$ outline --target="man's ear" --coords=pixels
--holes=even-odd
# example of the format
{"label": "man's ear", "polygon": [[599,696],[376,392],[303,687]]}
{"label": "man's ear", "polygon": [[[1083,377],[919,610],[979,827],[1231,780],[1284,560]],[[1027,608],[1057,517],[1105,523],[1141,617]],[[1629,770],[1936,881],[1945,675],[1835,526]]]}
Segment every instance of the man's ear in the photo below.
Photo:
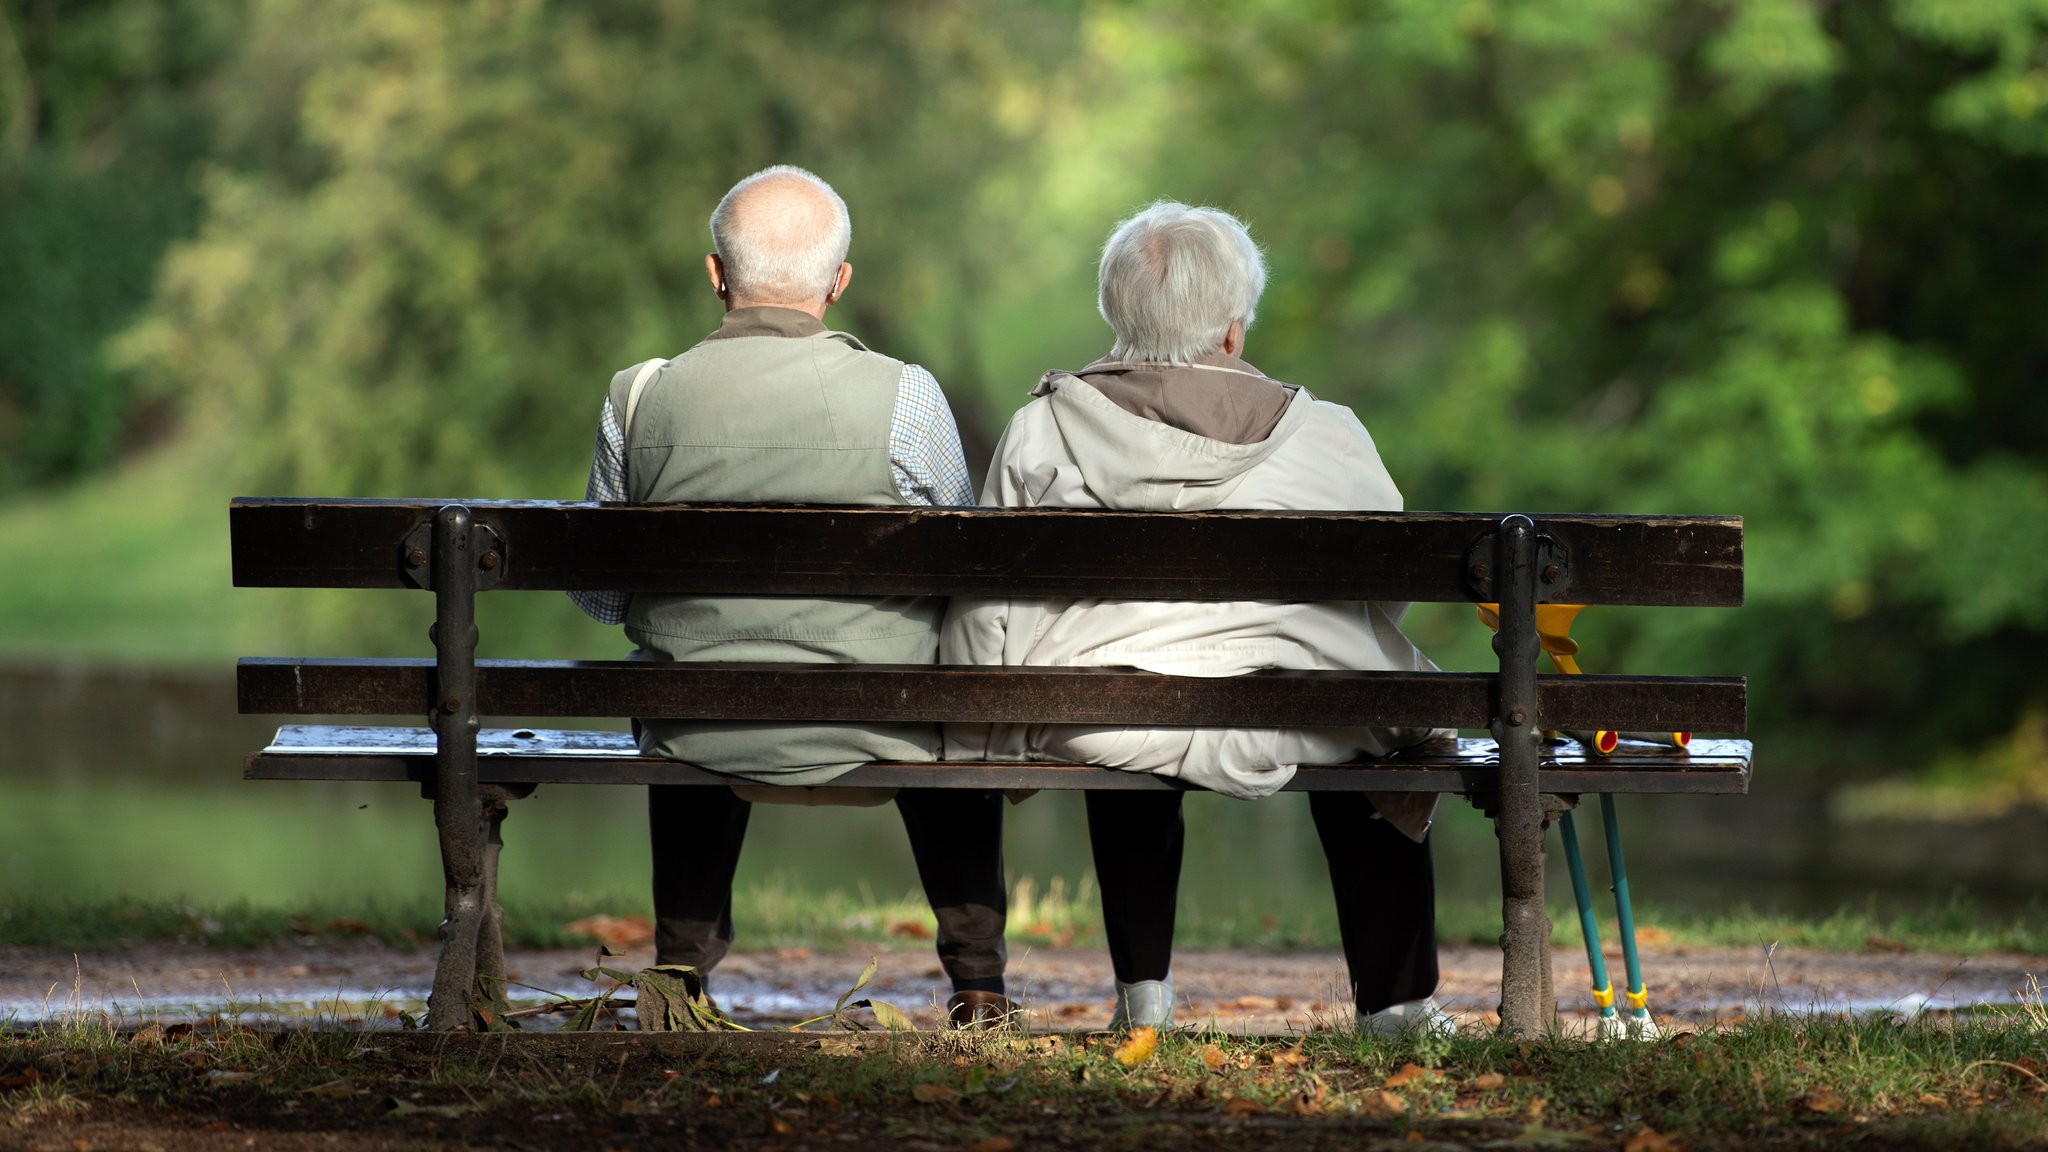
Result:
{"label": "man's ear", "polygon": [[729,295],[721,258],[715,252],[705,256],[705,266],[708,278],[716,295],[722,299]]}
{"label": "man's ear", "polygon": [[1226,330],[1220,350],[1226,355],[1237,356],[1243,349],[1246,329],[1243,320],[1234,320]]}
{"label": "man's ear", "polygon": [[829,305],[837,302],[844,294],[851,281],[853,270],[852,265],[847,262],[842,262],[835,276],[833,284],[825,296],[825,303]]}

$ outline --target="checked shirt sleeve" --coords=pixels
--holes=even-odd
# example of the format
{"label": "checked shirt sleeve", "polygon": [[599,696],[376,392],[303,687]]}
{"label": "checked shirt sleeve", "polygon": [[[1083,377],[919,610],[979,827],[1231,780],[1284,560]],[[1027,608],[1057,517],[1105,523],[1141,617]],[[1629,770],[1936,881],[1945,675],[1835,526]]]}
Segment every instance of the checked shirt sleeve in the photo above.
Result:
{"label": "checked shirt sleeve", "polygon": [[900,376],[890,433],[890,457],[896,489],[910,504],[925,506],[970,506],[976,503],[954,416],[935,378],[921,366],[906,363]]}
{"label": "checked shirt sleeve", "polygon": [[[592,466],[586,488],[585,500],[601,502],[625,502],[628,498],[623,431],[608,396],[602,405],[600,427],[596,441]],[[600,623],[616,625],[624,623],[630,601],[630,593],[615,591],[571,591],[567,594],[577,606]]]}

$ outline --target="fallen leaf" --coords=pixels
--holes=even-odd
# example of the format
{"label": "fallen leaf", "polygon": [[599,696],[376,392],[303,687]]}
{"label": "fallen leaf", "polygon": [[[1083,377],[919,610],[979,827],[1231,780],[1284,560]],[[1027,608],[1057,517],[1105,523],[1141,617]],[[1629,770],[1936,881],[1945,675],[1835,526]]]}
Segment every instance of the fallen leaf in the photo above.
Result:
{"label": "fallen leaf", "polygon": [[344,918],[331,919],[327,927],[329,931],[337,934],[348,935],[370,935],[373,930],[370,924],[359,918]]}
{"label": "fallen leaf", "polygon": [[1295,1067],[1304,1063],[1306,1059],[1299,1046],[1273,1053],[1270,1057],[1271,1063],[1277,1066]]}
{"label": "fallen leaf", "polygon": [[1114,1051],[1115,1060],[1128,1067],[1139,1064],[1150,1058],[1156,1049],[1158,1041],[1158,1036],[1155,1028],[1144,1026],[1132,1029],[1127,1040]]}
{"label": "fallen leaf", "polygon": [[1360,1105],[1360,1112],[1371,1119],[1382,1120],[1403,1114],[1407,1111],[1407,1104],[1401,1097],[1393,1092],[1382,1089],[1367,1095]]}
{"label": "fallen leaf", "polygon": [[1228,1058],[1218,1046],[1211,1044],[1204,1047],[1200,1052],[1201,1059],[1207,1069],[1212,1073],[1217,1072],[1224,1066]]}
{"label": "fallen leaf", "polygon": [[1867,951],[1897,954],[1904,954],[1910,951],[1909,946],[1899,941],[1887,938],[1880,935],[1873,934],[1866,937],[1865,946]]}
{"label": "fallen leaf", "polygon": [[775,1135],[791,1135],[794,1131],[793,1126],[779,1117],[771,1115],[769,1119],[769,1130]]}
{"label": "fallen leaf", "polygon": [[928,1082],[913,1085],[912,1095],[918,1102],[927,1104],[948,1103],[959,1100],[961,1096],[960,1092],[946,1085]]}
{"label": "fallen leaf", "polygon": [[306,1090],[307,1094],[327,1098],[338,1098],[356,1095],[356,1085],[349,1079],[345,1077],[320,1084]]}
{"label": "fallen leaf", "polygon": [[161,1043],[165,1037],[164,1029],[160,1025],[151,1024],[134,1033],[130,1038],[132,1044],[140,1046]]}
{"label": "fallen leaf", "polygon": [[1841,1110],[1845,1104],[1844,1098],[1831,1089],[1821,1088],[1807,1094],[1801,1099],[1801,1105],[1806,1111],[1818,1114],[1830,1114]]}
{"label": "fallen leaf", "polygon": [[1005,1136],[993,1136],[967,1146],[965,1152],[1009,1152],[1016,1147],[1016,1143],[1012,1138]]}
{"label": "fallen leaf", "polygon": [[1685,1145],[1674,1138],[1645,1126],[1631,1136],[1623,1145],[1623,1152],[1685,1152]]}
{"label": "fallen leaf", "polygon": [[1225,1098],[1222,1111],[1227,1117],[1246,1117],[1266,1114],[1266,1110],[1261,1104],[1248,1098],[1232,1095]]}
{"label": "fallen leaf", "polygon": [[1489,1072],[1474,1077],[1466,1083],[1466,1089],[1477,1092],[1490,1092],[1502,1088],[1506,1082],[1505,1076],[1497,1072]]}
{"label": "fallen leaf", "polygon": [[1932,1108],[1944,1108],[1948,1105],[1946,1098],[1940,1095],[1929,1093],[1921,1093],[1918,1097],[1918,1101],[1921,1105]]}
{"label": "fallen leaf", "polygon": [[622,917],[605,914],[598,914],[567,923],[563,929],[566,933],[587,937],[608,948],[623,949],[650,944],[653,939],[653,926],[648,917],[636,915]]}
{"label": "fallen leaf", "polygon": [[920,921],[912,920],[901,920],[892,924],[888,930],[888,935],[923,940],[932,939],[934,934],[932,929]]}
{"label": "fallen leaf", "polygon": [[1413,1083],[1442,1077],[1443,1073],[1437,1070],[1427,1069],[1411,1062],[1404,1065],[1384,1082],[1383,1087],[1390,1089],[1403,1087]]}
{"label": "fallen leaf", "polygon": [[1636,925],[1636,936],[1638,945],[1645,947],[1662,947],[1670,944],[1672,937],[1668,931],[1658,927],[1647,925]]}

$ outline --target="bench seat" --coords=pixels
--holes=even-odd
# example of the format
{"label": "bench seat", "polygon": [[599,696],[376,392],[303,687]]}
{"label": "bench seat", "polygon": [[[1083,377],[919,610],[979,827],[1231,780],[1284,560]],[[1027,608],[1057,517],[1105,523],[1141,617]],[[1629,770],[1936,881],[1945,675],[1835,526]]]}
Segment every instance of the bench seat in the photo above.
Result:
{"label": "bench seat", "polygon": [[[640,753],[626,731],[487,729],[478,732],[478,781],[483,784],[728,784],[734,778]],[[1630,741],[1609,757],[1588,756],[1575,740],[1546,743],[1540,762],[1540,788],[1547,793],[1650,793],[1745,794],[1753,756],[1749,740],[1696,738],[1687,752]],[[286,725],[270,745],[247,757],[245,778],[269,780],[341,780],[432,783],[437,741],[431,728]],[[1283,790],[1421,791],[1481,795],[1497,791],[1498,751],[1492,738],[1431,741],[1383,760],[1301,768]],[[1088,765],[941,761],[932,763],[875,762],[855,769],[838,781],[842,786],[1108,790],[1189,788],[1173,779]]]}

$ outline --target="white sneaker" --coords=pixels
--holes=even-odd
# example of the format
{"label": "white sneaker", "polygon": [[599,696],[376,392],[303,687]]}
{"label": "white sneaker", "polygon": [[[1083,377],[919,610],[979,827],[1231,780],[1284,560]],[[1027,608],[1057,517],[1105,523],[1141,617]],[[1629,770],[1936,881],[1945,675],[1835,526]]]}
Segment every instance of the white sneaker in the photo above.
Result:
{"label": "white sneaker", "polygon": [[1397,1037],[1412,1033],[1433,1036],[1448,1036],[1456,1034],[1458,1023],[1431,998],[1396,1005],[1366,1015],[1358,1021],[1357,1030],[1360,1035],[1379,1037]]}
{"label": "white sneaker", "polygon": [[1118,981],[1116,1008],[1108,1027],[1113,1030],[1126,1030],[1143,1025],[1163,1030],[1172,1026],[1174,1002],[1174,992],[1170,975],[1166,979],[1128,983]]}
{"label": "white sneaker", "polygon": [[1610,1017],[1600,1017],[1598,1024],[1598,1038],[1604,1040],[1611,1039],[1653,1041],[1661,1038],[1661,1030],[1648,1015],[1639,1016],[1618,1014]]}

